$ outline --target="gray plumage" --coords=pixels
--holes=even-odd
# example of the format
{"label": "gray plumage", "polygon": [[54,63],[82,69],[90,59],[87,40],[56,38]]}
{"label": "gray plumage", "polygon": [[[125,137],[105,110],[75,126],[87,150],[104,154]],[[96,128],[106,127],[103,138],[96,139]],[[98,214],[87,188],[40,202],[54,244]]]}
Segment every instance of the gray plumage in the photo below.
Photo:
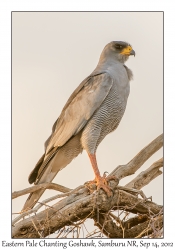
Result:
{"label": "gray plumage", "polygon": [[[95,154],[97,147],[107,134],[115,130],[119,124],[125,111],[128,97],[130,89],[129,82],[132,78],[132,74],[131,70],[127,68],[124,62],[128,59],[129,55],[135,55],[135,53],[130,45],[124,42],[112,42],[107,44],[102,52],[98,65],[95,69],[77,88],[72,94],[64,107],[60,116],[55,123],[52,129],[52,133],[45,144],[45,154],[40,159],[31,173],[29,177],[29,183],[33,183],[38,184],[46,182],[51,182],[58,172],[67,165],[84,149],[86,150],[88,154]],[[40,190],[30,194],[23,208],[25,210],[33,207],[36,203],[44,191]]]}

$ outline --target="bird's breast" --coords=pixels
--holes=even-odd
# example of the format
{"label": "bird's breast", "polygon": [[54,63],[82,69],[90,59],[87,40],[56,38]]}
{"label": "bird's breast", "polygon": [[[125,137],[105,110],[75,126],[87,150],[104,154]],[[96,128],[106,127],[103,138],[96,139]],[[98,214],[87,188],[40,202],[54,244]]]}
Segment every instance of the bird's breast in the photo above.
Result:
{"label": "bird's breast", "polygon": [[129,78],[126,70],[124,66],[120,64],[121,65],[115,65],[115,67],[110,67],[108,70],[109,75],[110,75],[113,80],[114,85],[113,87],[113,91],[115,94],[116,98],[121,100],[122,102],[126,103],[129,95],[130,89]]}
{"label": "bird's breast", "polygon": [[109,67],[105,70],[110,76],[113,80],[113,84],[108,94],[100,106],[95,112],[87,123],[83,130],[81,140],[82,146],[87,152],[94,153],[100,143],[105,137],[106,135],[115,130],[118,126],[124,114],[130,89],[129,83],[129,79],[126,71],[123,65],[115,65],[115,67]]}
{"label": "bird's breast", "polygon": [[96,111],[88,122],[83,131],[81,139],[82,147],[91,153],[94,153],[97,147],[100,143],[105,137],[106,135],[115,130],[118,126],[124,114],[127,102],[128,91],[126,91],[120,90],[118,84],[114,83],[108,95],[105,99],[101,105]]}

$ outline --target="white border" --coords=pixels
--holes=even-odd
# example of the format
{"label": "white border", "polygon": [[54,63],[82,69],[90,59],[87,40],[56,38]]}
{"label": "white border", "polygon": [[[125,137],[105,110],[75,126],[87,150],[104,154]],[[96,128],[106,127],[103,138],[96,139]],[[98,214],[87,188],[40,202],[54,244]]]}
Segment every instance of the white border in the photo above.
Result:
{"label": "white border", "polygon": [[[11,164],[11,137],[10,133],[11,129],[11,89],[10,85],[11,79],[11,11],[93,11],[164,11],[165,23],[165,51],[165,83],[165,116],[164,114],[165,122],[165,180],[164,184],[165,190],[164,195],[165,193],[165,238],[161,242],[174,242],[173,217],[174,211],[174,183],[175,170],[174,165],[175,159],[174,141],[175,119],[174,104],[175,92],[174,69],[174,63],[173,58],[175,51],[174,44],[174,9],[175,5],[172,0],[166,1],[131,1],[127,0],[123,1],[97,1],[93,0],[85,1],[48,1],[42,0],[18,1],[13,0],[9,1],[1,1],[0,6],[0,30],[1,34],[0,45],[0,66],[1,70],[0,79],[0,112],[1,116],[0,131],[0,135],[1,141],[0,146],[1,158],[0,156],[1,176],[0,187],[1,193],[1,219],[0,236],[1,240],[6,240],[11,241],[11,204],[9,198],[11,194],[11,180],[10,176]],[[148,249],[156,249],[151,247]]]}

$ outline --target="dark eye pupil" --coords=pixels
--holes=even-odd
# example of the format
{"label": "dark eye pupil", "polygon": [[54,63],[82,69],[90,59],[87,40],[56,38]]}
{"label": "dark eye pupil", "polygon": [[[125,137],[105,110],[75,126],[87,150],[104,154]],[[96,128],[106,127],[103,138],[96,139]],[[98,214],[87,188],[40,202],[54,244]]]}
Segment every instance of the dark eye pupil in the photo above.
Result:
{"label": "dark eye pupil", "polygon": [[116,46],[117,49],[121,49],[123,47],[120,45],[116,45]]}

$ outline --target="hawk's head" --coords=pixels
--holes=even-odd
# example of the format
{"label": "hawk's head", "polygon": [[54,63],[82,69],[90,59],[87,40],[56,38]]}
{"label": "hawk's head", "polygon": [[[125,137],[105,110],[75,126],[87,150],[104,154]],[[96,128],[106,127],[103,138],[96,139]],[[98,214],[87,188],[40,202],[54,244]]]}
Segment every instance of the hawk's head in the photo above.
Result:
{"label": "hawk's head", "polygon": [[107,59],[110,58],[112,58],[119,61],[123,63],[128,59],[130,55],[134,55],[135,57],[135,52],[132,48],[132,47],[129,43],[121,41],[113,41],[109,43],[105,46],[105,47],[103,51],[101,56]]}

